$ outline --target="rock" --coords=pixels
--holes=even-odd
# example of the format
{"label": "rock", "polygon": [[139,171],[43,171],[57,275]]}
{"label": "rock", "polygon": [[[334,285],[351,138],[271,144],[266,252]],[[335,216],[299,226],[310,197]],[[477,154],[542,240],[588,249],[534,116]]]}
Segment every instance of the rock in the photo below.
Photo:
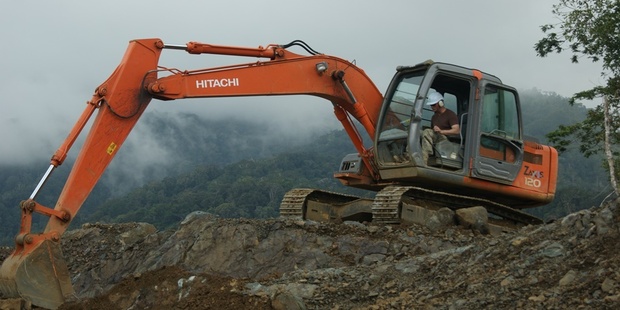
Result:
{"label": "rock", "polygon": [[558,242],[554,242],[544,248],[540,253],[542,255],[547,257],[552,258],[564,255],[565,253],[564,247],[559,243]]}
{"label": "rock", "polygon": [[601,288],[604,292],[609,293],[613,293],[615,290],[616,285],[615,281],[609,278],[605,278],[605,279],[601,285]]}
{"label": "rock", "polygon": [[609,208],[605,208],[599,212],[592,220],[592,221],[596,226],[596,232],[598,235],[602,235],[606,234],[609,230],[613,220],[613,215],[610,209]]}
{"label": "rock", "polygon": [[546,299],[546,297],[542,294],[535,296],[531,296],[527,299],[534,302],[544,302]]}
{"label": "rock", "polygon": [[508,277],[501,281],[500,285],[503,287],[511,285],[514,282],[514,278],[511,276]]}
{"label": "rock", "polygon": [[288,292],[283,292],[275,295],[271,303],[274,310],[305,310],[306,306],[301,299]]}
{"label": "rock", "polygon": [[11,298],[13,299],[0,299],[0,310],[14,310],[29,309],[29,307],[25,305],[25,302],[20,299],[16,298]]}
{"label": "rock", "polygon": [[519,236],[515,238],[510,242],[512,246],[517,247],[519,247],[522,243],[528,239],[527,237],[523,236]]}
{"label": "rock", "polygon": [[123,232],[119,235],[120,241],[125,247],[132,246],[140,241],[144,240],[147,236],[152,234],[156,232],[157,230],[154,225],[146,223],[136,223],[135,227],[128,231]]}
{"label": "rock", "polygon": [[577,272],[573,270],[571,270],[565,274],[561,279],[559,282],[559,286],[567,286],[572,284],[576,278]]}
{"label": "rock", "polygon": [[441,208],[435,212],[430,216],[425,224],[425,226],[434,231],[444,230],[447,228],[455,225],[455,212],[448,208]]}
{"label": "rock", "polygon": [[620,301],[620,294],[618,294],[614,295],[606,296],[604,299],[605,302],[616,303]]}
{"label": "rock", "polygon": [[576,222],[581,220],[581,216],[579,214],[575,213],[565,216],[560,222],[562,224],[560,225],[566,228],[572,228],[575,224]]}
{"label": "rock", "polygon": [[377,263],[385,260],[385,255],[381,254],[371,254],[363,257],[362,264],[367,265],[369,265]]}
{"label": "rock", "polygon": [[487,210],[483,207],[473,207],[469,208],[458,209],[456,212],[456,218],[458,223],[462,226],[477,231],[484,234],[488,234],[490,230],[488,224],[488,214]]}

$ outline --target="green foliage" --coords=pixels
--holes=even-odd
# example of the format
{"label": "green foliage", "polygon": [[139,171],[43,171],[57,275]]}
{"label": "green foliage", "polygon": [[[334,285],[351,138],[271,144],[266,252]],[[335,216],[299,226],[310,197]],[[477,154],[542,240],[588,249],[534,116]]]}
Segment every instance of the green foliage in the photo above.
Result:
{"label": "green foliage", "polygon": [[533,46],[540,57],[544,57],[553,52],[559,53],[568,49],[572,53],[571,61],[576,63],[581,56],[585,56],[596,62],[601,61],[604,69],[612,71],[612,75],[620,74],[620,28],[620,2],[616,0],[560,0],[558,4],[553,6],[552,13],[560,19],[560,23],[556,25],[551,24],[543,25],[540,29],[547,35]]}
{"label": "green foliage", "polygon": [[[620,1],[614,0],[560,0],[558,4],[553,6],[553,14],[560,18],[560,23],[556,25],[548,24],[541,27],[545,37],[536,43],[534,48],[539,56],[544,57],[553,52],[560,53],[566,50],[572,52],[571,61],[575,63],[583,56],[602,64],[602,76],[607,79],[606,84],[576,92],[570,101],[571,105],[582,99],[591,100],[598,97],[607,97],[611,134],[609,144],[612,148],[610,160],[615,161],[614,166],[618,165],[620,151],[618,149],[620,122],[618,118],[620,106]],[[564,152],[577,140],[579,144],[579,149],[585,156],[589,157],[602,151],[605,147],[604,122],[605,118],[604,107],[600,106],[595,109],[589,111],[585,120],[569,125],[560,126],[554,131],[549,133],[547,137],[559,151]]]}
{"label": "green foliage", "polygon": [[[601,164],[603,157],[599,154],[591,154],[588,158],[584,157],[575,146],[574,141],[567,139],[564,148],[559,157],[558,185],[555,199],[551,204],[541,207],[527,210],[528,212],[545,219],[557,218],[578,210],[595,206],[610,192],[609,182],[605,175],[605,170]],[[571,127],[575,125],[565,125],[584,121],[591,110],[580,104],[568,105],[569,99],[554,93],[545,93],[535,89],[531,90],[520,91],[525,134],[539,139],[544,143],[556,144],[551,138],[547,140],[547,134],[557,128]]]}
{"label": "green foliage", "polygon": [[602,123],[603,123],[603,115],[599,105],[599,107],[593,110],[589,110],[587,114],[588,118],[581,122],[570,125],[560,125],[557,130],[550,132],[547,136],[552,144],[557,148],[559,152],[564,152],[570,147],[574,146],[574,136],[582,142],[579,146],[579,151],[581,152],[587,157],[597,154],[602,148],[603,135],[604,135]]}
{"label": "green foliage", "polygon": [[153,182],[135,190],[124,196],[107,201],[86,217],[84,221],[147,221],[163,229],[176,224],[187,214],[194,211],[206,211],[222,217],[267,218],[278,216],[281,199],[288,190],[298,187],[311,187],[342,192],[356,192],[343,186],[338,181],[330,177],[344,155],[353,151],[353,147],[343,131],[335,131],[317,139],[316,143],[307,146],[298,152],[291,152],[260,160],[245,160],[222,167],[210,166],[200,166],[190,173]]}

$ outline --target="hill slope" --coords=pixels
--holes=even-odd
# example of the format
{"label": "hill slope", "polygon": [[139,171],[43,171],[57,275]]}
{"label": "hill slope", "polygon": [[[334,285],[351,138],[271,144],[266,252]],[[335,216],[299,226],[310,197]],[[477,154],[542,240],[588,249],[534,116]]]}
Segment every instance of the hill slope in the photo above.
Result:
{"label": "hill slope", "polygon": [[[152,225],[142,223],[108,224],[89,224],[67,233],[62,243],[79,300],[63,304],[60,309],[189,309],[484,309],[551,309],[614,309],[620,302],[620,250],[616,245],[620,240],[618,203],[600,209],[579,211],[551,224],[527,227],[515,232],[496,235],[482,235],[461,227],[453,227],[432,231],[420,226],[378,226],[355,223],[327,224],[304,221],[279,220],[221,219],[205,213],[194,213],[188,216],[177,230],[156,232]],[[4,300],[5,305],[16,301]]]}

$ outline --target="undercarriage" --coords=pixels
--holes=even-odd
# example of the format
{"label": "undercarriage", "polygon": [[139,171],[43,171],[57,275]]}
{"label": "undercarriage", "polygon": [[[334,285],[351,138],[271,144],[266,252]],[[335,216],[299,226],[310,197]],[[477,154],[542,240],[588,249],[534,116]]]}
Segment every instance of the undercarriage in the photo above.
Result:
{"label": "undercarriage", "polygon": [[361,222],[371,222],[377,224],[409,224],[413,223],[424,224],[425,216],[420,214],[420,210],[436,211],[442,208],[448,208],[455,211],[461,209],[475,207],[484,207],[489,215],[489,222],[504,227],[515,227],[542,224],[542,220],[532,215],[499,203],[484,199],[431,190],[410,186],[388,186],[377,193],[374,199],[364,198],[315,189],[301,188],[291,190],[285,194],[280,207],[280,217],[327,222],[356,221]]}

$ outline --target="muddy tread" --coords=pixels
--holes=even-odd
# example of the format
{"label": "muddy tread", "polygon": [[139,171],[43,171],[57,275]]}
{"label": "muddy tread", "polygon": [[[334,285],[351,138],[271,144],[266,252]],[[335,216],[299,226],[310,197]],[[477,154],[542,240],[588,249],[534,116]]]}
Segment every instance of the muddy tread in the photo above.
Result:
{"label": "muddy tread", "polygon": [[285,194],[282,200],[279,211],[280,211],[280,217],[286,218],[297,219],[303,219],[303,211],[308,195],[315,191],[314,189],[302,188],[297,188],[289,191]]}
{"label": "muddy tread", "polygon": [[[414,198],[421,205],[437,203],[444,205],[454,210],[464,208],[479,206],[486,208],[488,212],[501,218],[523,224],[531,224],[535,225],[544,223],[540,218],[502,204],[485,199],[449,193],[410,186],[387,186],[376,194],[372,206],[373,222],[379,224],[400,224],[401,201],[405,198]],[[280,216],[284,218],[305,219],[305,207],[308,200],[313,200],[336,205],[340,203],[360,198],[355,196],[315,189],[305,188],[295,188],[285,194],[280,206]]]}
{"label": "muddy tread", "polygon": [[380,223],[400,223],[400,204],[403,197],[407,197],[421,200],[441,203],[454,210],[464,208],[479,206],[486,208],[488,212],[502,218],[524,224],[540,224],[544,223],[540,218],[502,204],[485,199],[431,190],[417,187],[407,186],[388,186],[379,192],[376,197],[373,206],[373,221]]}
{"label": "muddy tread", "polygon": [[289,191],[283,197],[280,207],[280,217],[294,219],[305,219],[305,213],[306,209],[305,207],[308,200],[318,201],[335,205],[361,198],[356,196],[317,189],[305,188],[297,188]]}

